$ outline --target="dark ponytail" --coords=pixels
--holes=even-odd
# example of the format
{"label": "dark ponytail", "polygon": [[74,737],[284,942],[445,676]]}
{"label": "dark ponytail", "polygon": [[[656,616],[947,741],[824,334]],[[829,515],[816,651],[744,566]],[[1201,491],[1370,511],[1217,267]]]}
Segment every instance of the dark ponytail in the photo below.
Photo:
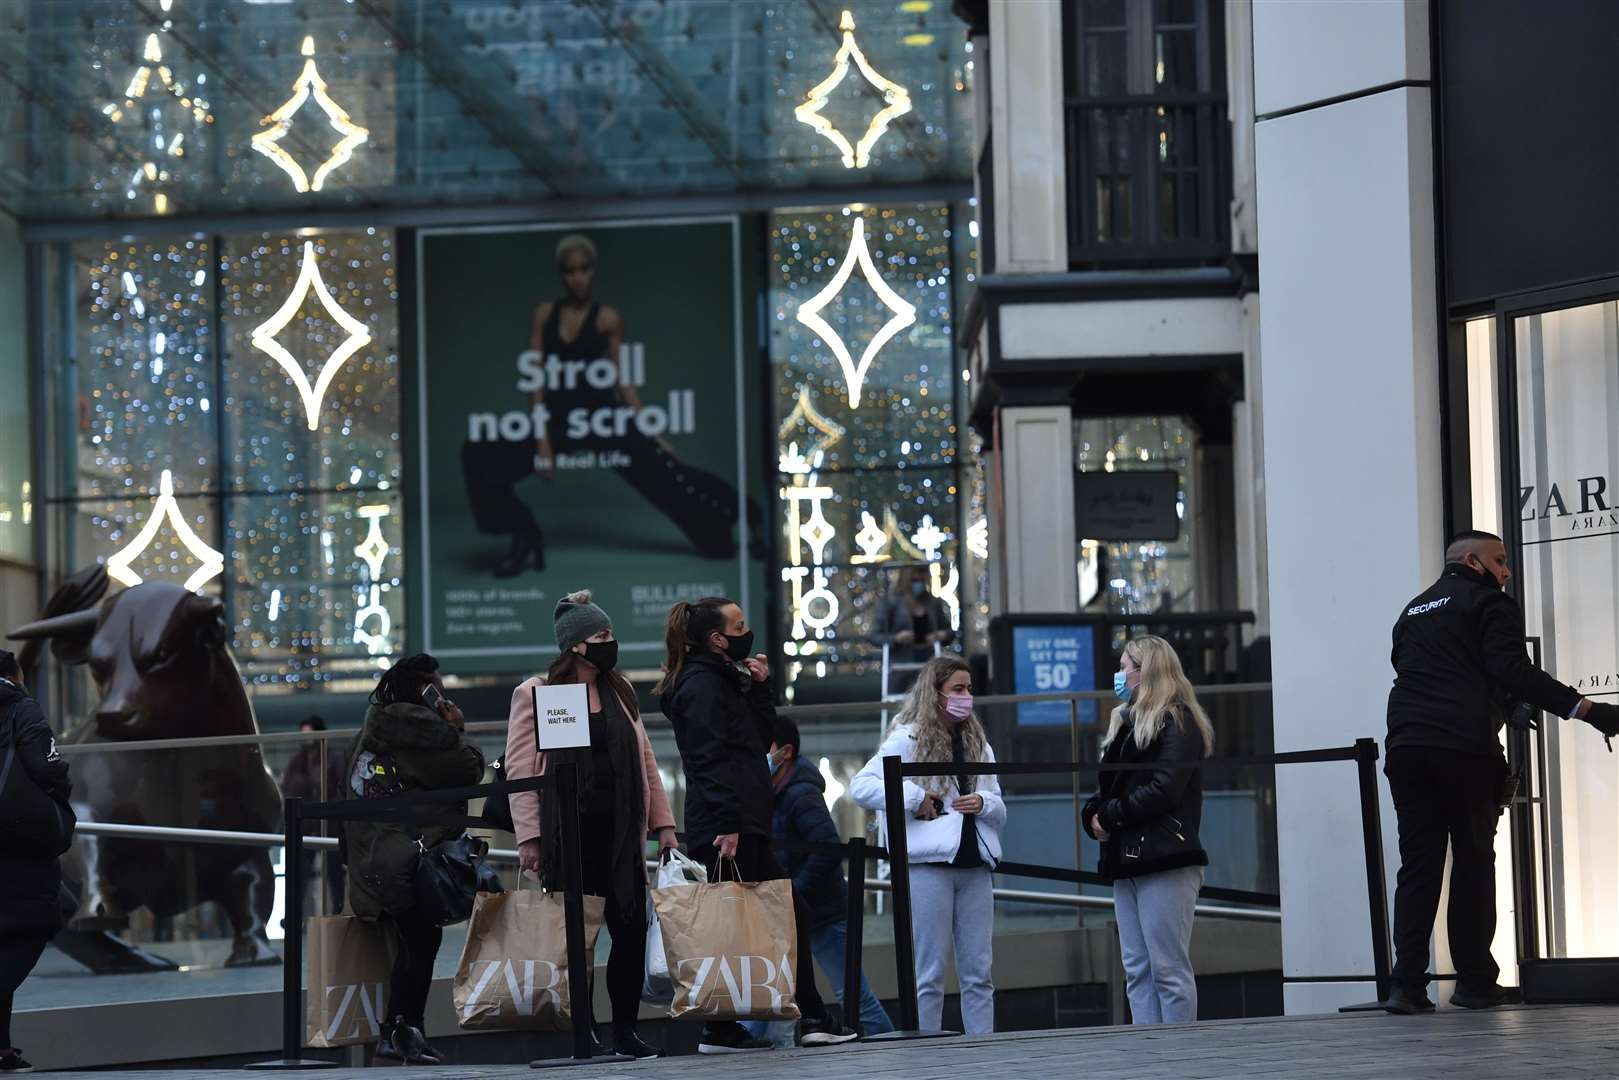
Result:
{"label": "dark ponytail", "polygon": [[384,673],[369,698],[372,705],[387,706],[403,700],[411,700],[419,694],[420,687],[430,681],[432,675],[441,669],[436,658],[428,654],[415,654],[397,662]]}
{"label": "dark ponytail", "polygon": [[723,633],[725,628],[723,609],[734,604],[731,600],[719,597],[705,597],[694,602],[678,601],[670,609],[667,617],[665,635],[666,656],[663,668],[663,677],[654,689],[654,694],[661,695],[671,690],[690,650],[706,648],[708,636],[715,631]]}

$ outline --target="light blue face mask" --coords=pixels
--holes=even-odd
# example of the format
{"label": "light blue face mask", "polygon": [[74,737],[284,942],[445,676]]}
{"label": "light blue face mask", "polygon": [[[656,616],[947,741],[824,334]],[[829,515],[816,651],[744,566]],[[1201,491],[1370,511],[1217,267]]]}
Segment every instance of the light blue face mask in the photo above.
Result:
{"label": "light blue face mask", "polygon": [[1116,696],[1123,702],[1129,702],[1133,692],[1133,688],[1127,685],[1127,675],[1124,671],[1115,672],[1113,686]]}

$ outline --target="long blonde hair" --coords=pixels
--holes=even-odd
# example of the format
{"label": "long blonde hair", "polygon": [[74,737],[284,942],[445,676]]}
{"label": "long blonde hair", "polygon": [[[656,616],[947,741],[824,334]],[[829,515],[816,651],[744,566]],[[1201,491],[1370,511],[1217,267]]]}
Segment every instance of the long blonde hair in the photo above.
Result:
{"label": "long blonde hair", "polygon": [[[914,749],[914,762],[952,762],[952,730],[958,727],[962,732],[964,760],[982,762],[988,742],[984,727],[975,713],[957,725],[940,704],[944,685],[956,673],[971,670],[960,657],[944,655],[932,658],[924,666],[903,701],[892,726],[910,725]],[[915,777],[924,789],[943,797],[950,776]],[[976,777],[968,777],[968,787],[976,787]]]}
{"label": "long blonde hair", "polygon": [[1133,737],[1138,749],[1144,750],[1157,739],[1166,723],[1184,724],[1189,720],[1201,737],[1204,757],[1211,756],[1214,746],[1214,731],[1207,715],[1196,699],[1194,691],[1172,646],[1160,637],[1145,634],[1128,641],[1123,650],[1140,671],[1141,677],[1128,708],[1122,704],[1113,711],[1102,745],[1104,751],[1111,745],[1125,724],[1127,711],[1133,715]]}

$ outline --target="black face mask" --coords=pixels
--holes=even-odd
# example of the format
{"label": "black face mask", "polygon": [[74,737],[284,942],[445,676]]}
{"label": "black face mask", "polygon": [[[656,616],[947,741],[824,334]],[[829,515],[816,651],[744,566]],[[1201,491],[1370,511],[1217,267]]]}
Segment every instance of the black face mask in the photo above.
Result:
{"label": "black face mask", "polygon": [[727,643],[725,653],[732,661],[740,662],[751,656],[754,640],[754,631],[750,629],[738,636],[724,635]]}
{"label": "black face mask", "polygon": [[617,640],[603,642],[585,642],[583,658],[599,670],[603,674],[609,672],[615,668],[618,660],[619,646]]}
{"label": "black face mask", "polygon": [[1504,587],[1495,574],[1482,566],[1476,567],[1462,562],[1460,565],[1478,578],[1481,584],[1487,587],[1501,592]]}

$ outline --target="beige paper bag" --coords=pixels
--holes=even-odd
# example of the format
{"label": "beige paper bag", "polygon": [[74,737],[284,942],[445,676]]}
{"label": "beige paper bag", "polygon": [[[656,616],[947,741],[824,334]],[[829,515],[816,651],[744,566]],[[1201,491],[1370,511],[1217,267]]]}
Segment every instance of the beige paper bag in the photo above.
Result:
{"label": "beige paper bag", "polygon": [[324,916],[305,919],[307,931],[308,986],[305,992],[306,1044],[311,1047],[337,1047],[378,1041],[384,1020],[395,949],[393,930],[384,924],[351,916]]}
{"label": "beige paper bag", "polygon": [[[463,1028],[569,1030],[571,1020],[564,898],[561,893],[520,890],[495,894],[479,893],[468,926],[468,933],[451,989],[458,1024]],[[584,896],[586,951],[591,956],[604,921],[605,901],[600,896]]]}
{"label": "beige paper bag", "polygon": [[792,1020],[799,1018],[794,985],[796,938],[791,882],[781,880],[750,884],[732,882],[653,889],[651,893],[663,938],[668,967],[676,987],[670,1017],[694,1016],[707,1020],[747,1019]]}

